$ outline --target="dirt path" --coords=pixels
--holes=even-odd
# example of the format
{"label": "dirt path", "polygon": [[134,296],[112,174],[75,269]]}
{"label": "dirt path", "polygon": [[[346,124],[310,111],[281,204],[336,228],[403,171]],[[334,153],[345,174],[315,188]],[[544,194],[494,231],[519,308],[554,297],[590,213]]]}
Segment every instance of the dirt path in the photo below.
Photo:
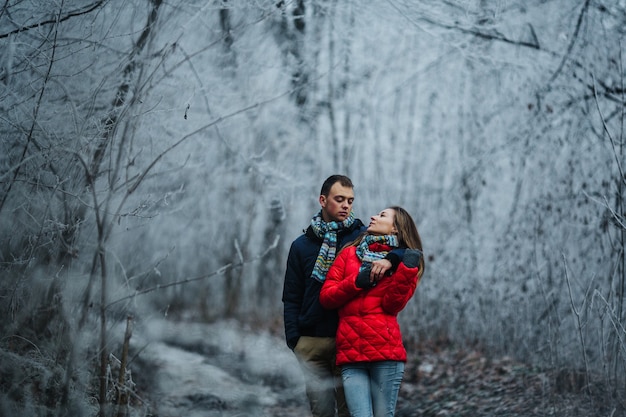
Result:
{"label": "dirt path", "polygon": [[[605,399],[603,391],[599,385],[594,386],[595,396],[584,394],[584,380],[578,375],[565,373],[558,377],[552,372],[535,368],[506,358],[490,359],[478,351],[459,348],[446,343],[426,343],[412,349],[401,391],[396,415],[400,417],[419,416],[466,416],[471,417],[482,416],[537,417],[544,416],[581,417],[604,416],[626,416],[625,409],[608,403]],[[563,388],[557,392],[556,386]]]}

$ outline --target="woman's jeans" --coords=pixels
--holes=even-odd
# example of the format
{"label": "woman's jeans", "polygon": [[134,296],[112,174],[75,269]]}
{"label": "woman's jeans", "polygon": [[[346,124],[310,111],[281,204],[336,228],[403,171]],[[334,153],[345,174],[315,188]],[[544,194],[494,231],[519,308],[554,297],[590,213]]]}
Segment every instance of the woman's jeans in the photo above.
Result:
{"label": "woman's jeans", "polygon": [[342,365],[342,377],[346,400],[351,417],[393,417],[395,410],[399,389],[404,373],[405,363],[398,361],[383,361],[379,362],[367,362]]}

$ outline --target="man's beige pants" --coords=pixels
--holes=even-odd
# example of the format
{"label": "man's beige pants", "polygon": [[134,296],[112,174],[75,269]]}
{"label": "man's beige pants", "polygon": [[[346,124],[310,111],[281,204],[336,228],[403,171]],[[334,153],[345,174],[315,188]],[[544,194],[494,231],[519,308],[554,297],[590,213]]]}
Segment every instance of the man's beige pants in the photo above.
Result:
{"label": "man's beige pants", "polygon": [[335,417],[336,409],[339,417],[349,417],[342,384],[340,369],[335,364],[336,357],[335,338],[325,337],[315,337],[301,336],[294,350],[304,374],[307,395],[313,417]]}

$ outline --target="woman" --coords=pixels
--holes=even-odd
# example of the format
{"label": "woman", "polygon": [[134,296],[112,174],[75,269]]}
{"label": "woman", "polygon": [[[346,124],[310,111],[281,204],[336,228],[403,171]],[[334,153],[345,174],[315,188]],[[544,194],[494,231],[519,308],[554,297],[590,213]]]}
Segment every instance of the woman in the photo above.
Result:
{"label": "woman", "polygon": [[[329,271],[320,293],[320,302],[326,309],[339,309],[339,325],[336,338],[337,365],[341,366],[346,400],[352,417],[373,417],[393,416],[407,356],[402,341],[397,315],[405,306],[414,293],[424,269],[421,240],[413,219],[403,208],[395,206],[386,209],[372,217],[366,232],[339,253]],[[402,261],[391,275],[372,281],[369,273],[373,261],[383,258],[394,248],[406,248]]]}

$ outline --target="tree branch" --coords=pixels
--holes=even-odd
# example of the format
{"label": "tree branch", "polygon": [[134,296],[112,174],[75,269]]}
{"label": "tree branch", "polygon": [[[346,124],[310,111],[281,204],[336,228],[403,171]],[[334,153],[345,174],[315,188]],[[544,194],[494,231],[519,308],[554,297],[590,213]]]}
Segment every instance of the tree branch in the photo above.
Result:
{"label": "tree branch", "polygon": [[595,75],[592,72],[591,76],[593,81],[592,91],[593,90],[595,102],[597,110],[602,122],[603,129],[607,134],[611,144],[620,176],[620,179],[622,183],[626,180],[619,156],[616,146],[614,138],[609,130],[607,125],[602,111],[600,107],[598,98],[597,93]]}
{"label": "tree branch", "polygon": [[570,42],[568,46],[567,50],[562,59],[559,65],[549,80],[548,84],[551,84],[558,76],[562,70],[573,49],[573,47],[578,37],[583,18],[587,11],[591,0],[586,0],[579,14],[576,26]]}
{"label": "tree branch", "polygon": [[[496,31],[487,32],[481,31],[471,28],[465,28],[455,25],[448,24],[441,22],[439,22],[429,18],[421,16],[420,20],[434,26],[449,30],[454,30],[477,37],[482,39],[498,41],[518,46],[528,47],[534,49],[541,50],[540,46],[536,40],[536,36],[533,36],[535,42],[522,41],[510,39]],[[387,0],[388,3],[408,20],[417,26],[417,23],[400,10],[398,6],[391,0]]]}
{"label": "tree branch", "polygon": [[120,302],[131,299],[139,295],[142,295],[162,289],[185,284],[206,279],[215,276],[223,274],[228,271],[263,258],[271,251],[277,247],[280,237],[278,234],[275,238],[273,243],[262,253],[245,261],[239,254],[240,261],[235,263],[229,263],[210,273],[190,278],[182,279],[164,284],[159,284],[153,287],[138,291],[131,295],[123,297],[109,303],[105,308],[106,309]]}
{"label": "tree branch", "polygon": [[[44,77],[43,82],[33,113],[33,120],[30,127],[22,153],[20,157],[20,161],[26,160],[29,146],[33,138],[34,129],[37,124],[37,119],[44,95],[52,70],[53,65],[55,62],[56,51],[58,46],[57,41],[61,10],[59,10],[59,13],[54,21],[58,24],[55,26],[54,35],[52,42],[52,51],[46,73]],[[7,190],[4,194],[0,203],[0,212],[1,212],[7,200],[12,188],[12,186],[19,174],[23,163],[19,162],[14,172],[12,180],[9,182]]]}
{"label": "tree branch", "polygon": [[[45,20],[26,26],[21,27],[13,30],[9,32],[0,34],[0,39],[8,37],[14,34],[26,31],[50,24],[60,23],[75,17],[87,14],[91,12],[105,4],[109,0],[99,0],[83,10],[77,10],[70,12],[66,15],[59,18]],[[8,7],[5,5],[4,10]],[[8,0],[6,3],[8,4]]]}

